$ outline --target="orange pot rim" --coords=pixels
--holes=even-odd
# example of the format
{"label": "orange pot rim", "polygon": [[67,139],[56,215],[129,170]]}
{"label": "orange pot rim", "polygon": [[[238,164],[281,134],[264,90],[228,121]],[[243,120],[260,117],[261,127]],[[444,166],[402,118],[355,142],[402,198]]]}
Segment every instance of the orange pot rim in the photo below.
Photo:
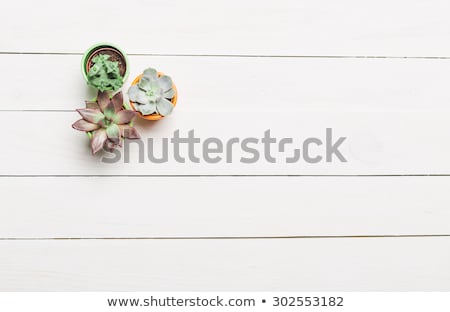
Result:
{"label": "orange pot rim", "polygon": [[[145,115],[135,109],[134,104],[134,102],[130,100],[130,105],[133,110],[137,112],[140,117],[149,120],[153,120],[153,121],[161,119],[165,117],[159,114]],[[172,105],[175,107],[177,102],[177,98],[178,92],[176,87],[174,83],[172,83],[172,88],[174,89],[175,93],[174,97],[171,100]],[[138,84],[141,79],[143,75],[144,74],[139,74],[133,81],[131,85],[132,86]],[[165,74],[161,72],[157,72],[158,77],[160,77],[164,75]]]}

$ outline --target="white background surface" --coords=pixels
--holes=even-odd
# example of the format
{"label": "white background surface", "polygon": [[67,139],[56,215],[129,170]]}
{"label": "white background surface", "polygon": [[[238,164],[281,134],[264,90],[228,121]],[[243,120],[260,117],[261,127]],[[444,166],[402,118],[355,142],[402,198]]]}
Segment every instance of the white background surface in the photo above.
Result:
{"label": "white background surface", "polygon": [[[90,1],[22,0],[5,3],[0,13],[0,67],[2,90],[0,97],[0,125],[3,135],[0,159],[0,290],[101,290],[105,291],[188,290],[254,291],[450,290],[450,139],[450,43],[449,5],[447,1],[231,1]],[[338,136],[348,136],[344,150],[348,163],[253,164],[180,164],[173,162],[159,165],[138,163],[107,165],[90,155],[86,136],[70,128],[78,117],[74,110],[95,94],[85,84],[80,71],[81,54],[92,44],[101,41],[115,42],[130,54],[130,80],[149,65],[172,76],[179,90],[179,101],[172,116],[155,123],[138,122],[137,126],[143,137],[170,137],[175,128],[184,133],[193,128],[200,137],[260,137],[267,128],[277,137],[323,136],[326,127],[332,127]]]}

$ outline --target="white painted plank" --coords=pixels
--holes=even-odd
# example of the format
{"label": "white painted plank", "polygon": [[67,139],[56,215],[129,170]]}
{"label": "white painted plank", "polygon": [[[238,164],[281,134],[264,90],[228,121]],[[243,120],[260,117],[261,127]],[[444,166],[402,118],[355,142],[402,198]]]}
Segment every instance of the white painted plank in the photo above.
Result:
{"label": "white painted plank", "polygon": [[421,235],[450,234],[450,199],[446,195],[450,177],[270,177],[179,177],[125,178],[0,178],[2,204],[0,208],[0,238],[51,238],[70,237],[74,238],[161,237],[226,237],[315,236],[404,235]]}
{"label": "white painted plank", "polygon": [[273,240],[171,240],[157,241],[153,240],[37,241],[0,241],[0,291],[6,291],[216,291],[399,291],[450,291],[450,270],[448,264],[450,260],[450,238],[393,238],[389,239],[295,239]]}
{"label": "white painted plank", "polygon": [[[269,113],[259,112],[234,114],[214,112],[202,113],[179,111],[159,122],[141,121],[136,125],[144,140],[141,146],[136,142],[130,142],[128,149],[117,149],[119,161],[111,164],[103,161],[116,157],[108,153],[91,156],[88,137],[83,133],[72,129],[71,124],[80,117],[74,112],[0,112],[0,131],[5,134],[2,143],[3,148],[0,158],[0,175],[212,175],[246,175],[250,174],[319,175],[450,174],[450,143],[447,136],[450,131],[450,113],[331,113],[293,112],[288,114],[279,112]],[[154,156],[159,157],[163,154],[162,138],[170,139],[178,128],[181,137],[186,137],[191,129],[200,142],[193,145],[194,156],[201,158],[199,164],[189,159],[187,144],[180,144],[180,154],[184,159],[184,163],[175,160],[173,143],[168,142],[168,161],[163,163],[151,162],[148,158],[149,138],[153,138]],[[310,157],[323,156],[319,163],[307,163],[302,155],[298,162],[288,163],[286,159],[294,156],[294,148],[302,148],[303,140],[315,136],[324,143],[320,146],[311,145],[309,152]],[[293,138],[293,144],[285,146],[285,153],[279,152],[280,144],[271,144],[271,154],[277,162],[271,164],[264,155],[264,145],[261,140],[267,128],[271,130],[271,136],[279,141],[283,138]],[[333,145],[341,136],[346,138],[338,150],[348,162],[342,162],[333,154],[331,162],[326,162],[326,128],[333,128]],[[207,155],[213,157],[219,156],[218,163],[207,163],[203,156],[203,142],[212,136],[223,141],[223,153]],[[243,163],[241,158],[251,158],[255,155],[244,151],[239,144],[229,145],[229,140],[235,136],[241,142],[248,137],[257,137],[259,144],[250,145],[259,151],[259,160],[255,163]],[[140,162],[139,152],[144,162]]]}
{"label": "white painted plank", "polygon": [[[221,111],[225,112],[296,111],[300,110],[333,111],[450,111],[450,94],[447,90],[450,68],[450,61],[431,59],[338,59],[312,58],[244,58],[216,57],[168,57],[130,56],[131,70],[130,78],[123,89],[126,91],[132,79],[147,67],[152,66],[172,76],[179,91],[179,101],[176,111]],[[3,91],[0,95],[0,110],[71,110],[84,105],[84,100],[92,98],[95,94],[93,90],[89,89],[82,77],[80,68],[81,56],[65,55],[0,55],[0,70],[6,79],[2,79]],[[39,73],[39,79],[29,79],[22,70],[17,70],[18,64],[31,73]]]}
{"label": "white painted plank", "polygon": [[7,8],[0,12],[0,27],[3,31],[0,43],[0,52],[81,52],[94,42],[113,41],[123,46],[130,53],[214,54],[293,55],[383,55],[406,56],[448,56],[450,52],[448,41],[450,25],[447,13],[449,9],[448,1],[442,0],[423,1],[419,0],[379,1],[364,2],[355,0],[334,1],[262,0],[241,1],[237,0],[223,0],[211,2],[204,0],[185,1],[181,0],[171,1],[156,0],[150,1],[131,0],[126,3],[110,1],[76,1],[40,0],[38,6],[34,0],[9,1]]}

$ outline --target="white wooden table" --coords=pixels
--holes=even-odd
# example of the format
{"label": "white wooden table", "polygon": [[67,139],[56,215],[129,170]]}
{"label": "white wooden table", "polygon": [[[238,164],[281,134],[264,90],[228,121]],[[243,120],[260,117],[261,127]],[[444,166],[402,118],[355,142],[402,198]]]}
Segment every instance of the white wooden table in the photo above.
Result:
{"label": "white wooden table", "polygon": [[[0,68],[2,88],[0,95],[0,128],[3,134],[0,158],[0,290],[235,290],[450,290],[450,25],[448,1],[431,0],[387,1],[218,0],[98,1],[17,0],[5,3],[0,11]],[[104,41],[115,42],[128,52],[132,69],[128,82],[149,65],[172,76],[179,90],[179,102],[172,116],[152,124],[140,122],[136,125],[144,138],[169,137],[176,128],[185,133],[193,128],[200,137],[260,137],[266,128],[279,137],[321,136],[328,126],[339,135],[348,137],[344,147],[348,163],[293,164],[260,162],[252,165],[237,162],[213,164],[195,163],[138,164],[135,159],[129,163],[105,164],[90,155],[86,136],[70,128],[78,115],[73,111],[94,94],[85,84],[80,71],[81,55],[91,44]]]}

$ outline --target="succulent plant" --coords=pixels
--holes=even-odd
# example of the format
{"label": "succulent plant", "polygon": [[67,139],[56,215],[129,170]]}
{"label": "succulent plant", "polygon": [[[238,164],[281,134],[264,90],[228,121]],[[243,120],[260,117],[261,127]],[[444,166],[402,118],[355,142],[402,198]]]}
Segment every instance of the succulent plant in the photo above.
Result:
{"label": "succulent plant", "polygon": [[92,66],[87,74],[88,84],[101,91],[115,91],[119,89],[123,84],[123,78],[120,74],[119,65],[117,61],[109,61],[110,55],[104,54],[99,54],[92,59]]}
{"label": "succulent plant", "polygon": [[175,91],[173,87],[172,79],[168,76],[164,75],[159,76],[156,70],[152,68],[149,68],[144,71],[139,83],[130,87],[128,91],[129,98],[135,105],[135,109],[145,115],[150,115],[156,113],[165,116],[169,115],[173,109],[173,105],[170,100],[175,96]]}
{"label": "succulent plant", "polygon": [[86,108],[76,110],[83,118],[75,122],[72,126],[74,129],[86,132],[92,134],[91,143],[92,154],[95,154],[103,148],[111,152],[115,147],[122,145],[123,138],[134,139],[141,138],[132,124],[137,113],[131,110],[127,110],[123,108],[123,98],[122,91],[110,98],[107,92],[99,91],[95,102],[89,101],[86,102]]}

